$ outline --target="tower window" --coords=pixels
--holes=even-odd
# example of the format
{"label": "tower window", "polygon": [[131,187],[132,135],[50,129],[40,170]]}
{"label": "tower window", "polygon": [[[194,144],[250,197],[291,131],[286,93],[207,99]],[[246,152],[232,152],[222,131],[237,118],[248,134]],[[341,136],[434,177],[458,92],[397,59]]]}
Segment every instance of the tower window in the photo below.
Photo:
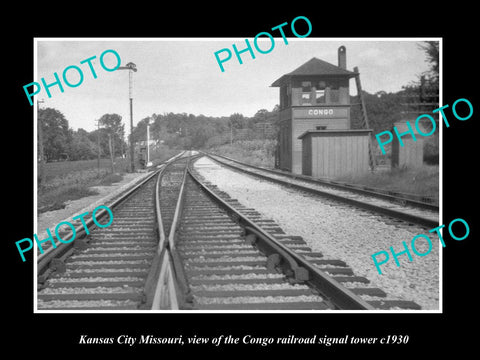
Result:
{"label": "tower window", "polygon": [[316,85],[315,96],[315,100],[316,104],[324,104],[326,101],[325,90],[326,92],[326,85],[325,81],[319,81]]}
{"label": "tower window", "polygon": [[323,89],[319,90],[317,90],[315,91],[315,95],[316,103],[319,104],[324,103],[326,102],[325,95],[325,90]]}
{"label": "tower window", "polygon": [[302,87],[302,92],[310,92],[311,90],[311,86],[312,86],[310,81],[302,81],[301,85]]}
{"label": "tower window", "polygon": [[301,85],[302,87],[301,101],[301,105],[312,105],[311,98],[312,85],[310,81],[302,81]]}

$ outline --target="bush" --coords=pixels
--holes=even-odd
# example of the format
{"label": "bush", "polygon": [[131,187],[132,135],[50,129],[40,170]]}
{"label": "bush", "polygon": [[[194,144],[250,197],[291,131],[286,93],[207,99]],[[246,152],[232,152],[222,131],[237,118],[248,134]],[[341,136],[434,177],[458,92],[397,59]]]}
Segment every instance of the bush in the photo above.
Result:
{"label": "bush", "polygon": [[[108,159],[101,159],[99,170],[97,160],[66,161],[49,163],[44,164],[44,168],[45,174],[43,183],[38,182],[38,191],[37,196],[39,213],[52,210],[60,209],[65,207],[65,202],[96,194],[97,192],[90,190],[89,187],[99,185],[108,186],[123,179],[123,173],[129,171],[130,167],[130,163],[129,159],[123,158],[115,158],[115,171],[120,173],[111,173],[111,161]],[[180,151],[171,149],[164,145],[159,145],[151,148],[151,161],[155,163],[168,159]],[[139,169],[138,157],[136,158],[135,169]]]}
{"label": "bush", "polygon": [[439,166],[425,165],[420,168],[395,168],[385,171],[379,171],[374,173],[358,174],[349,174],[335,178],[336,181],[359,185],[363,185],[368,187],[395,191],[405,193],[428,196],[438,200],[439,196]]}
{"label": "bush", "polygon": [[232,145],[228,144],[221,145],[210,149],[214,153],[225,156],[253,165],[274,168],[276,141],[274,140],[241,140],[233,143]]}
{"label": "bush", "polygon": [[123,175],[116,173],[114,174],[108,174],[101,179],[98,185],[109,186],[114,183],[119,182],[123,179]]}
{"label": "bush", "polygon": [[74,200],[89,196],[98,194],[98,192],[90,189],[84,185],[74,185],[68,186],[60,187],[38,196],[38,213],[41,213],[54,210],[62,209],[66,206],[65,202],[69,200]]}

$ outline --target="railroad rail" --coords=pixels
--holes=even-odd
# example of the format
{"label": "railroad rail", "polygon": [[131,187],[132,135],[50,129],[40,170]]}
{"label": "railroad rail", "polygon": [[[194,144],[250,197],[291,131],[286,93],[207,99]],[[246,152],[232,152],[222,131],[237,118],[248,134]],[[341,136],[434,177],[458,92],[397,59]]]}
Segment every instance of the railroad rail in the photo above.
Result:
{"label": "railroad rail", "polygon": [[38,309],[70,310],[319,310],[421,309],[419,305],[412,301],[395,299],[376,287],[370,286],[368,279],[356,275],[344,261],[326,258],[322,253],[312,251],[301,237],[285,234],[281,227],[252,209],[247,208],[203,180],[190,164],[201,156],[179,157],[169,162],[120,203],[112,208],[115,220],[108,229],[92,229],[87,240],[80,240],[71,248],[49,261],[49,267],[42,273],[37,296]]}
{"label": "railroad rail", "polygon": [[[114,214],[114,221],[108,229],[95,228],[92,221],[86,222],[90,234],[87,238],[82,225],[76,227],[77,236],[73,243],[61,244],[56,248],[51,247],[37,257],[37,309],[54,310],[112,310],[137,309],[144,301],[143,287],[158,245],[154,203],[155,175],[161,176],[166,165],[164,164],[147,176],[108,205]],[[182,157],[186,152],[182,152],[165,162],[168,164]]]}
{"label": "railroad rail", "polygon": [[355,193],[384,199],[389,201],[426,209],[438,212],[439,208],[438,203],[433,197],[402,192],[377,188],[368,187],[363,185],[351,184],[323,178],[316,178],[308,175],[296,174],[278,169],[274,169],[257,166],[245,163],[223,155],[201,152],[210,157],[214,156],[228,161],[228,162],[237,164],[243,167],[254,169],[268,173],[278,175],[287,178],[297,179],[314,184],[318,184],[341,190],[346,190]]}
{"label": "railroad rail", "polygon": [[301,237],[287,235],[273,220],[265,219],[253,209],[246,208],[210,184],[206,184],[190,165],[183,173],[178,168],[170,167],[179,189],[176,209],[172,207],[173,199],[159,204],[163,219],[173,219],[171,223],[167,220],[164,229],[170,227],[170,233],[164,233],[165,241],[161,250],[163,259],[158,268],[168,269],[158,279],[156,286],[150,286],[150,297],[153,309],[215,310],[365,310],[398,308],[403,309],[421,309],[415,302],[392,299],[383,291],[368,285],[368,279],[355,275],[350,267],[341,260],[324,258],[323,254],[312,251]]}
{"label": "railroad rail", "polygon": [[314,178],[302,175],[288,173],[276,170],[268,169],[246,164],[233,159],[218,155],[202,152],[203,154],[221,165],[246,174],[298,190],[344,203],[395,219],[402,221],[424,226],[429,228],[433,228],[439,226],[439,219],[438,206],[404,198],[363,189],[356,188],[329,181]]}

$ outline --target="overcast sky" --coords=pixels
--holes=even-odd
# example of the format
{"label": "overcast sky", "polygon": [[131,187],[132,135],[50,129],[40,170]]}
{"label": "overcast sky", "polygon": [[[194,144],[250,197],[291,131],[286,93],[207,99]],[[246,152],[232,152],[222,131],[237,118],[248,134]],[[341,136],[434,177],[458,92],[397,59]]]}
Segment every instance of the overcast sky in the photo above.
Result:
{"label": "overcast sky", "polygon": [[[232,44],[236,44],[239,50],[245,47],[245,38],[195,39],[170,38],[166,39],[58,39],[47,39],[37,38],[36,68],[35,82],[44,77],[47,84],[54,81],[53,73],[57,72],[61,79],[64,68],[71,65],[79,66],[83,71],[84,79],[82,84],[75,88],[64,85],[64,94],[56,86],[49,88],[53,97],[49,98],[43,89],[36,99],[45,101],[40,107],[52,107],[62,112],[73,129],[82,128],[91,132],[95,127],[95,121],[107,112],[121,115],[129,133],[129,110],[128,71],[119,70],[111,72],[103,70],[99,62],[100,53],[112,48],[120,55],[122,66],[129,62],[135,63],[138,70],[134,75],[133,96],[134,127],[144,117],[169,112],[211,116],[228,116],[236,112],[252,117],[260,108],[271,110],[279,101],[279,89],[269,86],[277,79],[315,57],[337,65],[337,49],[343,44],[347,50],[347,70],[359,67],[363,89],[371,93],[381,91],[394,92],[418,78],[419,74],[428,69],[424,52],[417,46],[423,39],[388,39],[362,40],[350,39],[288,38],[288,46],[281,37],[276,39],[275,46],[269,54],[260,54],[254,49],[256,58],[252,59],[248,52],[242,54],[243,64],[239,64],[234,54],[229,61],[224,63],[225,72],[221,72],[213,53],[223,48],[232,49]],[[98,77],[94,79],[87,65],[79,62],[95,55],[96,59],[92,62]],[[116,60],[112,54],[106,54],[105,59],[107,66],[114,67]],[[72,83],[76,81],[74,69],[68,71],[69,78]],[[350,81],[351,95],[356,95],[355,80]],[[265,43],[259,42],[261,48],[268,49],[271,41],[266,38]]]}

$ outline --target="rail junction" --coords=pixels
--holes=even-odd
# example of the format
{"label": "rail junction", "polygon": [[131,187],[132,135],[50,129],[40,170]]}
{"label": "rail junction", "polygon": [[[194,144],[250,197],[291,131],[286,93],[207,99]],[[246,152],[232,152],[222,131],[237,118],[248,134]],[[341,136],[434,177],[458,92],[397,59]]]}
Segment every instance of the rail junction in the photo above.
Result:
{"label": "rail junction", "polygon": [[[367,278],[356,275],[345,261],[326,257],[321,252],[313,251],[300,236],[286,234],[279,224],[242,204],[203,179],[191,164],[206,155],[226,166],[236,166],[236,171],[246,171],[248,166],[236,164],[230,159],[203,153],[183,152],[157,168],[142,182],[109,205],[114,214],[114,223],[107,229],[95,228],[94,224],[88,224],[91,234],[37,256],[37,310],[75,311],[80,310],[200,310],[204,311],[223,310],[288,310],[420,310],[420,306],[413,301],[396,299],[379,288],[371,285]],[[349,191],[336,189],[336,194],[317,194],[312,196],[325,196],[357,206],[370,203],[369,212],[389,208],[378,215],[400,222],[411,222],[428,226],[435,221],[435,210],[433,206],[408,203],[409,210],[403,213],[397,208],[405,206],[406,200],[384,199],[367,194],[352,193],[342,196]],[[284,185],[296,188],[298,179],[286,179]],[[248,171],[268,176],[265,170],[251,168]],[[270,174],[270,181],[280,181],[281,174]],[[315,188],[319,184],[310,184],[310,189]]]}

